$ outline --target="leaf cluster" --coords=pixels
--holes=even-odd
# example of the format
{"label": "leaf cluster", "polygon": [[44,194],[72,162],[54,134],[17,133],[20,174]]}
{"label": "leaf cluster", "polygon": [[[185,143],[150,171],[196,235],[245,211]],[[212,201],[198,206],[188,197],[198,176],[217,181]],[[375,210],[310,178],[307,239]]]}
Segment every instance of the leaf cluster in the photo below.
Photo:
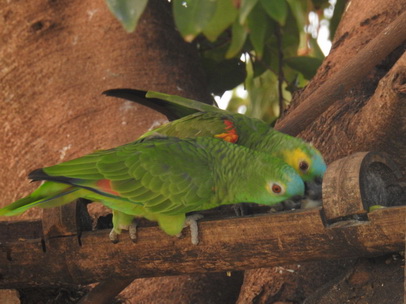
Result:
{"label": "leaf cluster", "polygon": [[[171,0],[174,19],[177,28],[186,41],[195,43],[200,53],[206,71],[210,93],[221,96],[225,91],[233,89],[243,83],[248,92],[247,101],[236,96],[229,106],[237,110],[236,103],[243,103],[247,114],[271,122],[278,116],[280,111],[290,100],[292,92],[304,86],[314,76],[324,57],[315,39],[307,30],[309,12],[315,12],[322,20],[324,10],[330,6],[329,0]],[[106,0],[110,9],[127,31],[133,31],[146,5],[149,0]],[[334,27],[342,13],[345,0],[338,0],[337,5],[340,9],[333,14]]]}

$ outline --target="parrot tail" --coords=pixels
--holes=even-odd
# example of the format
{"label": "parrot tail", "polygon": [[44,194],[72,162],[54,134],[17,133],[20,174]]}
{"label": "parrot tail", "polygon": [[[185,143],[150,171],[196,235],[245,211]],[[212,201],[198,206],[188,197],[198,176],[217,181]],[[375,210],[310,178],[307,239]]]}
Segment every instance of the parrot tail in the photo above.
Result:
{"label": "parrot tail", "polygon": [[37,206],[43,208],[47,208],[59,206],[70,203],[81,196],[82,192],[80,188],[69,185],[56,182],[47,181],[45,182],[31,194],[23,198],[18,200],[11,204],[5,207],[0,209],[0,216],[11,216],[16,215],[22,213],[28,209]]}
{"label": "parrot tail", "polygon": [[113,89],[102,92],[105,95],[120,98],[144,105],[165,115],[169,121],[175,120],[197,112],[219,112],[223,113],[224,111],[218,108],[214,101],[215,106],[210,105],[197,101],[173,95],[151,91],[145,91],[123,88],[121,89]]}

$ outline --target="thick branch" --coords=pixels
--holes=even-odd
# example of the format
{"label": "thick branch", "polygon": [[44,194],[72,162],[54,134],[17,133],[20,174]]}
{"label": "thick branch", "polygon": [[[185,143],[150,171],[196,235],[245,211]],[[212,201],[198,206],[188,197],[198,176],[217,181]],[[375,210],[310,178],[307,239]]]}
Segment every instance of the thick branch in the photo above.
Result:
{"label": "thick branch", "polygon": [[358,83],[370,72],[372,68],[378,64],[395,49],[406,41],[406,12],[404,12],[385,29],[380,33],[334,75],[334,77],[329,79],[306,99],[285,118],[280,121],[277,125],[277,129],[281,131],[292,135],[296,135],[302,131],[336,101],[345,95],[345,92]]}
{"label": "thick branch", "polygon": [[95,287],[78,302],[78,304],[95,304],[93,303],[102,304],[108,304],[113,303],[116,296],[130,284],[134,281],[132,278],[111,278],[100,283]]}
{"label": "thick branch", "polygon": [[106,230],[82,233],[80,247],[77,236],[72,235],[49,239],[44,242],[41,237],[42,229],[40,221],[31,223],[31,238],[22,239],[23,231],[17,233],[13,226],[21,224],[0,223],[0,231],[14,232],[13,238],[1,241],[0,272],[0,288],[11,288],[43,285],[84,284],[106,280],[111,277],[147,277],[215,271],[216,272],[249,269],[295,262],[303,262],[313,260],[378,255],[383,253],[403,250],[405,233],[403,228],[406,211],[406,207],[392,207],[369,213],[367,221],[347,221],[333,227],[325,227],[319,209],[270,215],[222,220],[205,221],[199,222],[201,243],[197,246],[191,245],[189,235],[182,239],[167,236],[157,227],[140,228],[138,243],[132,243],[126,235],[122,235],[120,242],[115,245],[111,243]]}
{"label": "thick branch", "polygon": [[[357,142],[357,139],[362,139],[364,143],[368,143],[375,144],[380,143],[382,151],[387,151],[394,154],[400,163],[406,164],[406,142],[403,137],[406,133],[406,53],[404,53],[388,73],[380,81],[373,95],[359,113],[355,114],[353,118],[349,123],[349,129],[354,131],[353,141]],[[405,174],[406,168],[402,168]],[[360,121],[365,122],[360,125]],[[343,139],[342,144],[346,144]]]}

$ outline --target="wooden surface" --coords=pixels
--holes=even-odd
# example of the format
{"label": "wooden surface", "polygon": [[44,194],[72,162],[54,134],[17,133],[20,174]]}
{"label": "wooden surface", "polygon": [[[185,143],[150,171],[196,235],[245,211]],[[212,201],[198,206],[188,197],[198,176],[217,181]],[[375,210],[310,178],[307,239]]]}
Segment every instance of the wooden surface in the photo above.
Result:
{"label": "wooden surface", "polygon": [[350,257],[379,255],[388,252],[400,251],[404,249],[406,206],[378,210],[368,214],[368,220],[339,222],[330,227],[325,227],[319,208],[305,211],[295,211],[250,217],[200,221],[200,244],[195,246],[190,243],[189,233],[182,239],[167,236],[157,227],[139,227],[138,243],[131,242],[127,234],[122,234],[119,244],[112,244],[108,237],[109,231],[105,230],[82,233],[80,246],[77,236],[72,235],[49,239],[45,241],[41,238],[42,231],[41,222],[30,222],[30,239],[21,229],[21,224],[1,223],[0,231],[10,231],[7,240],[0,238],[0,288],[11,288],[29,286],[45,286],[67,284],[84,284],[102,281],[115,276],[135,278],[216,271],[227,271],[247,269],[322,259],[337,259]]}
{"label": "wooden surface", "polygon": [[402,178],[398,167],[395,164],[385,153],[367,152],[358,152],[346,157],[338,160],[330,164],[323,179],[323,200],[324,214],[327,220],[333,221],[340,218],[351,216],[356,214],[360,215],[364,214],[373,206],[379,205],[387,207],[400,204],[399,197],[403,191],[398,181]]}

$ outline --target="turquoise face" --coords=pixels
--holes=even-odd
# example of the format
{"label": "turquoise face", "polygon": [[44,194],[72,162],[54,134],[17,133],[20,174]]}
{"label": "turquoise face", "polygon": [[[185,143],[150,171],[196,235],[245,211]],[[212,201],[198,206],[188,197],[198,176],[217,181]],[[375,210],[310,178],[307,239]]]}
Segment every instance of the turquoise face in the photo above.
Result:
{"label": "turquoise face", "polygon": [[315,148],[311,147],[305,147],[301,146],[303,147],[298,147],[281,151],[281,155],[284,161],[292,167],[301,177],[305,182],[313,180],[316,178],[322,178],[326,170],[326,165],[321,155]]}
{"label": "turquoise face", "polygon": [[296,175],[293,175],[291,180],[287,183],[287,187],[289,196],[293,196],[300,195],[300,196],[304,195],[305,187],[304,183],[302,179],[299,175],[295,174]]}
{"label": "turquoise face", "polygon": [[325,172],[327,168],[326,164],[323,159],[320,153],[315,153],[312,158],[311,168],[311,172],[310,172],[314,179],[315,178],[319,177],[321,178],[323,177]]}

